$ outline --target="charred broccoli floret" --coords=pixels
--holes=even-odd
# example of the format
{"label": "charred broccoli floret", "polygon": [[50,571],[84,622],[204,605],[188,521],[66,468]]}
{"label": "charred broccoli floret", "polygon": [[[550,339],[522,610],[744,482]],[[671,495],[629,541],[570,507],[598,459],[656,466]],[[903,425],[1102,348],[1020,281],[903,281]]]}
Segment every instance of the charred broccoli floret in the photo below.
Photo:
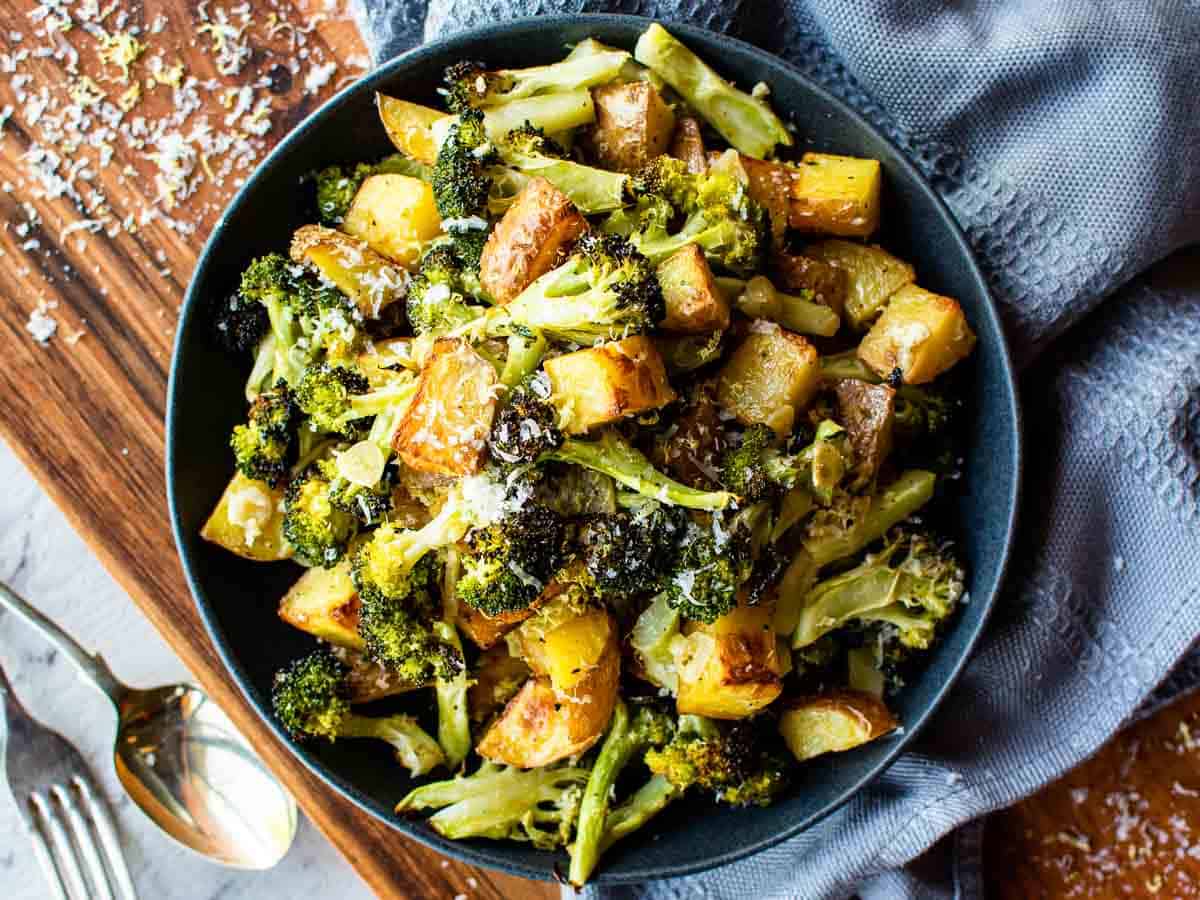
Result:
{"label": "charred broccoli floret", "polygon": [[824,635],[849,624],[863,626],[888,625],[894,628],[894,638],[904,647],[922,651],[932,646],[940,627],[954,611],[964,591],[963,571],[949,544],[935,542],[922,532],[896,528],[887,538],[879,553],[870,554],[854,568],[821,581],[806,595],[792,639],[793,647],[804,648]]}
{"label": "charred broccoli floret", "polygon": [[456,585],[456,593],[460,600],[490,616],[526,609],[535,601],[564,560],[566,531],[564,521],[548,507],[535,503],[527,503],[523,508],[490,525],[472,532],[468,540],[470,552],[462,557],[463,573]]}
{"label": "charred broccoli floret", "polygon": [[662,505],[654,500],[636,505],[631,511],[592,515],[586,518],[580,530],[580,551],[584,564],[596,587],[602,593],[630,594],[654,592],[661,588],[677,549],[688,532],[690,521],[681,508]]}
{"label": "charred broccoli floret", "polygon": [[409,716],[366,717],[351,712],[346,681],[347,666],[327,650],[318,650],[298,660],[276,673],[272,691],[272,703],[276,717],[295,739],[375,738],[386,741],[395,751],[397,759],[414,775],[421,775],[443,763],[443,755],[437,743]]}
{"label": "charred broccoli floret", "polygon": [[327,476],[327,468],[320,465],[311,465],[291,480],[285,493],[283,527],[283,534],[301,559],[314,566],[332,567],[342,558],[351,540],[357,532],[358,522],[354,515],[334,505],[331,498],[331,482]]}
{"label": "charred broccoli floret", "polygon": [[293,443],[296,409],[291,392],[286,383],[280,382],[272,390],[261,393],[250,406],[247,423],[234,427],[231,442],[237,469],[248,478],[264,481],[273,487],[286,477]]}
{"label": "charred broccoli floret", "polygon": [[665,592],[668,604],[679,611],[686,618],[710,623],[733,610],[737,603],[737,593],[754,572],[750,536],[744,528],[737,528],[728,531],[721,527],[719,520],[715,520],[710,528],[702,528],[692,523],[666,583]]}
{"label": "charred broccoli floret", "polygon": [[830,419],[817,426],[815,439],[798,453],[788,454],[778,447],[775,434],[769,427],[762,425],[751,426],[743,433],[741,443],[727,451],[722,460],[721,483],[740,497],[745,502],[754,503],[771,498],[781,491],[802,485],[808,488],[818,500],[827,505],[831,502],[833,493],[853,464],[853,453],[846,431]]}
{"label": "charred broccoli floret", "polygon": [[510,395],[507,402],[496,415],[489,441],[492,458],[506,468],[534,464],[542,454],[560,448],[565,438],[558,425],[559,413],[549,401],[552,389],[548,378],[544,372],[536,372],[516,387]]}
{"label": "charred broccoli floret", "polygon": [[437,209],[443,219],[461,219],[485,215],[492,182],[488,169],[496,160],[496,153],[486,134],[482,112],[469,108],[460,113],[458,122],[452,125],[438,153],[432,176],[432,185]]}
{"label": "charred broccoli floret", "polygon": [[215,302],[212,317],[213,334],[218,344],[229,353],[244,354],[256,349],[270,327],[267,311],[262,304],[244,297],[236,292]]}
{"label": "charred broccoli floret", "polygon": [[430,809],[439,810],[426,821],[439,834],[452,840],[477,837],[515,840],[531,843],[539,849],[551,850],[566,846],[570,841],[578,814],[584,786],[590,776],[587,769],[566,763],[525,770],[484,761],[474,773],[420,786],[404,797],[396,807],[398,814]]}
{"label": "charred broccoli floret", "polygon": [[650,704],[640,705],[631,712],[624,702],[617,701],[607,734],[591,770],[580,807],[576,839],[572,848],[569,878],[571,884],[582,885],[590,875],[599,860],[612,797],[622,772],[632,763],[639,762],[647,751],[662,747],[671,741],[675,732],[675,718]]}
{"label": "charred broccoli floret", "polygon": [[629,59],[629,54],[621,50],[610,49],[604,51],[568,59],[549,65],[519,69],[488,71],[482,62],[461,61],[446,68],[444,76],[447,103],[452,112],[459,113],[471,108],[494,106],[542,94],[583,89],[607,82],[616,77]]}
{"label": "charred broccoli floret", "polygon": [[652,749],[646,753],[645,761],[651,772],[665,778],[680,791],[695,787],[709,793],[722,802],[738,806],[769,805],[787,783],[789,766],[785,758],[764,748],[750,723],[741,722],[725,724],[694,716],[682,716],[674,739],[661,749]]}
{"label": "charred broccoli floret", "polygon": [[[688,243],[700,245],[710,263],[736,274],[749,276],[761,271],[770,242],[769,219],[766,210],[750,197],[746,185],[734,171],[715,169],[705,174],[688,173],[685,162],[668,156],[659,156],[635,175],[629,186],[635,200],[634,206],[613,213],[604,225],[606,230],[628,236],[640,252],[657,265]],[[677,220],[682,220],[682,226],[674,227]]]}
{"label": "charred broccoli floret", "polygon": [[297,405],[309,418],[310,427],[349,439],[360,433],[361,419],[352,418],[352,398],[356,395],[365,394],[370,388],[368,380],[357,369],[323,362],[310,366],[304,370],[294,390]]}

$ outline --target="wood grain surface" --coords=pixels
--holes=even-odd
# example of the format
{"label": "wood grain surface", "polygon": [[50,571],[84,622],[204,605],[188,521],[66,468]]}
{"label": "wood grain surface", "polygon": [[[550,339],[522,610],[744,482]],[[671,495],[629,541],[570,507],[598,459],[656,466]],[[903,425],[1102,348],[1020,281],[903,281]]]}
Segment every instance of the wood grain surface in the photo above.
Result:
{"label": "wood grain surface", "polygon": [[[293,791],[304,810],[382,898],[551,898],[558,889],[449,862],[365,816],[325,790],[270,736],[226,677],[193,608],[170,538],[162,473],[164,398],[175,317],[200,246],[242,177],[288,129],[366,64],[362,43],[336,2],[229,4],[139,0],[42,6],[32,0],[0,0],[0,354],[0,430],[117,580]],[[1005,898],[1191,896],[1200,874],[1187,833],[1200,825],[1200,776],[1196,776],[1200,697],[1193,698],[1135,728],[1062,783],[992,820],[989,830],[989,879],[995,896]]]}

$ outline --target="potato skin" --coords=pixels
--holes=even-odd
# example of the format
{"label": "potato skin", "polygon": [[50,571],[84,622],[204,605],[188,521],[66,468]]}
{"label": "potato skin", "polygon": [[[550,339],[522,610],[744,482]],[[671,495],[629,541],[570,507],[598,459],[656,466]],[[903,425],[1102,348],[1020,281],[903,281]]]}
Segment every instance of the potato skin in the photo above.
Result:
{"label": "potato skin", "polygon": [[480,278],[483,287],[498,304],[507,304],[536,279],[554,267],[560,253],[588,229],[587,222],[568,197],[546,179],[537,176],[523,188],[487,240],[481,257]]}
{"label": "potato skin", "polygon": [[640,81],[596,87],[591,89],[596,115],[596,123],[591,134],[591,143],[598,161],[604,168],[627,172],[636,171],[654,158],[666,152],[675,128],[675,115],[665,103],[656,88],[648,82]]}
{"label": "potato skin", "polygon": [[954,299],[927,291],[911,283],[901,288],[893,294],[884,311],[860,344],[858,356],[882,377],[887,377],[898,368],[907,384],[922,384],[931,381],[971,353],[977,340],[958,303]]}
{"label": "potato skin", "polygon": [[863,745],[894,730],[899,723],[881,700],[869,694],[850,690],[840,690],[825,694],[788,701],[779,721],[779,732],[797,760],[802,762],[830,752],[841,752]]}
{"label": "potato skin", "polygon": [[337,230],[317,225],[306,225],[296,231],[290,246],[290,255],[294,262],[311,264],[353,300],[360,313],[367,318],[378,318],[383,308],[403,296],[407,281],[403,269],[373,249],[364,241]]}
{"label": "potato skin", "polygon": [[669,153],[673,157],[685,161],[688,171],[694,174],[705,174],[708,168],[707,155],[699,121],[691,117],[681,117],[677,121]]}
{"label": "potato skin", "polygon": [[815,302],[828,306],[841,316],[844,312],[849,285],[848,278],[845,271],[831,264],[806,255],[781,253],[773,254],[771,264],[773,277],[777,285],[786,292],[811,291]]}
{"label": "potato skin", "polygon": [[715,383],[708,381],[699,384],[691,400],[677,420],[677,427],[657,443],[655,449],[655,462],[684,484],[701,489],[711,489],[716,485],[708,474],[718,470],[725,445],[725,433],[715,395]]}
{"label": "potato skin", "polygon": [[583,433],[594,427],[614,422],[628,416],[659,408],[673,401],[677,397],[668,380],[662,358],[652,340],[648,336],[640,335],[553,357],[543,364],[550,379],[557,402],[570,407],[570,417],[564,429],[571,434]]}
{"label": "potato skin", "polygon": [[766,424],[782,437],[790,434],[800,411],[810,402],[819,384],[820,366],[817,351],[807,339],[776,326],[753,330],[733,353],[720,374],[718,381],[718,400],[722,407],[733,413],[743,425]]}
{"label": "potato skin", "polygon": [[393,438],[393,446],[402,460],[413,469],[433,474],[456,476],[475,474],[482,468],[486,455],[486,440],[490,432],[495,409],[497,376],[495,367],[478,354],[467,342],[460,339],[440,339],[435,344],[429,359],[422,370],[416,393]]}
{"label": "potato skin", "polygon": [[548,676],[536,676],[529,679],[483,736],[476,749],[480,756],[495,762],[526,768],[539,767],[585,751],[598,741],[606,729],[617,699],[620,665],[620,656],[616,629],[610,621],[609,638],[596,662],[568,692],[560,693],[555,691]]}
{"label": "potato skin", "polygon": [[874,385],[855,379],[842,379],[835,385],[834,392],[840,420],[845,426],[861,470],[862,477],[869,480],[876,475],[891,449],[896,391],[887,384]]}
{"label": "potato skin", "polygon": [[731,316],[729,303],[719,289],[703,252],[697,244],[688,244],[663,261],[656,270],[663,295],[667,316],[660,325],[664,330],[683,334],[704,334],[728,328]]}
{"label": "potato skin", "polygon": [[400,99],[377,93],[376,102],[381,121],[389,138],[397,149],[406,155],[426,165],[432,165],[436,162],[437,148],[432,131],[432,123],[446,116],[444,112]]}
{"label": "potato skin", "polygon": [[[291,558],[293,550],[282,535],[282,511],[283,489],[270,487],[266,483],[250,479],[239,472],[234,475],[200,533],[201,537],[247,559],[266,562]],[[253,522],[257,525],[258,532],[248,543],[245,525]],[[238,514],[242,509],[250,518]]]}

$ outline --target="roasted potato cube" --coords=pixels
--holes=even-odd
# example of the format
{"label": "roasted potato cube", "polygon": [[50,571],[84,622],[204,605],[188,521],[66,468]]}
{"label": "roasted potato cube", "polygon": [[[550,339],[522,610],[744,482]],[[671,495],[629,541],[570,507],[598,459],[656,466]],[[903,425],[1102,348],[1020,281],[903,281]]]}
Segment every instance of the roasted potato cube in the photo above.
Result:
{"label": "roasted potato cube", "polygon": [[724,296],[718,289],[703,251],[695,244],[688,244],[660,264],[656,270],[665,303],[666,317],[661,324],[665,330],[681,333],[697,334],[723,330],[730,325],[730,307]]}
{"label": "roasted potato cube", "polygon": [[806,255],[845,271],[848,283],[844,316],[851,326],[864,331],[894,293],[905,285],[915,281],[914,267],[879,247],[838,240],[830,240],[806,247]]}
{"label": "roasted potato cube", "polygon": [[569,413],[565,431],[575,434],[633,415],[659,408],[673,401],[677,396],[669,383],[661,356],[649,337],[640,335],[547,359],[543,366],[552,383],[554,402]]}
{"label": "roasted potato cube", "polygon": [[906,285],[893,295],[886,308],[859,346],[858,356],[883,378],[898,368],[907,384],[920,384],[929,382],[970,354],[977,340],[957,302],[951,298],[927,291],[915,285]]}
{"label": "roasted potato cube", "polygon": [[819,385],[820,367],[817,351],[805,338],[768,323],[759,322],[733,353],[721,372],[718,381],[718,402],[745,425],[766,424],[782,436],[790,434],[800,411],[810,402]]}
{"label": "roasted potato cube", "polygon": [[441,233],[441,219],[437,211],[431,186],[422,180],[399,174],[375,174],[364,180],[346,214],[342,230],[365,241],[371,248],[408,269],[415,268],[420,258],[423,246]]}
{"label": "roasted potato cube", "polygon": [[501,645],[490,648],[480,655],[472,674],[473,682],[468,691],[468,707],[471,720],[477,723],[485,721],[507,704],[528,679],[531,673],[529,668],[523,660],[510,654],[506,646]]}
{"label": "roasted potato cube", "polygon": [[405,155],[427,165],[432,165],[436,162],[437,146],[432,129],[433,123],[445,116],[444,112],[378,93],[376,99],[378,111],[386,132],[395,147]]}
{"label": "roasted potato cube", "polygon": [[687,165],[688,171],[694,174],[702,174],[707,172],[708,165],[706,152],[699,121],[691,117],[682,117],[677,120],[674,134],[669,153],[673,157],[683,160]]}
{"label": "roasted potato cube", "polygon": [[845,271],[827,262],[805,255],[778,253],[772,257],[772,273],[777,284],[785,291],[811,291],[814,301],[831,308],[841,317],[844,312],[849,286],[849,279]]}
{"label": "roasted potato cube", "polygon": [[858,463],[860,477],[864,483],[875,477],[891,449],[896,390],[886,384],[875,385],[856,379],[843,379],[836,384],[835,393],[839,419],[845,426]]}
{"label": "roasted potato cube", "polygon": [[740,719],[752,715],[774,701],[782,691],[782,677],[786,669],[772,625],[774,602],[751,606],[742,604],[711,624],[693,623],[675,657],[679,679],[677,705],[679,714],[692,714],[721,719]]}
{"label": "roasted potato cube", "polygon": [[392,443],[400,458],[411,468],[428,473],[453,476],[475,474],[482,468],[496,404],[497,373],[494,366],[477,353],[466,341],[458,339],[442,339],[437,341],[420,375],[416,394],[398,427]]}
{"label": "roasted potato cube", "polygon": [[587,669],[570,690],[560,693],[555,690],[548,675],[530,678],[484,735],[476,748],[479,755],[492,761],[527,768],[543,766],[572,755],[583,753],[601,737],[607,726],[616,702],[620,670],[620,655],[615,625],[610,621],[608,625],[608,639],[594,665]]}
{"label": "roasted potato cube", "polygon": [[347,558],[333,568],[311,568],[290,588],[281,601],[278,612],[283,621],[334,645],[361,652],[364,648],[364,643],[358,632],[360,609],[359,599],[350,575],[350,563]]}
{"label": "roasted potato cube", "polygon": [[847,690],[842,690],[823,695],[799,699],[789,703],[779,720],[779,732],[797,760],[802,762],[827,753],[844,751],[863,745],[894,730],[899,723],[882,701],[869,694]]}
{"label": "roasted potato cube", "polygon": [[653,85],[645,80],[591,88],[596,114],[596,122],[591,135],[591,143],[598,161],[604,168],[627,172],[635,171],[668,150],[675,124],[675,116]]}
{"label": "roasted potato cube", "polygon": [[544,178],[536,177],[522,189],[488,238],[481,257],[480,278],[483,287],[498,304],[508,303],[535,280],[554,266],[562,250],[577,239],[588,227],[586,220],[566,195]]}
{"label": "roasted potato cube", "polygon": [[371,248],[366,242],[336,230],[316,225],[308,225],[297,230],[291,243],[290,254],[294,262],[311,264],[344,293],[350,297],[364,317],[377,318],[384,307],[403,296],[407,282],[404,271],[388,259]]}
{"label": "roasted potato cube", "polygon": [[354,704],[367,703],[416,690],[424,686],[405,681],[394,672],[382,666],[360,653],[342,649],[337,654],[348,667],[346,678],[350,702]]}
{"label": "roasted potato cube", "polygon": [[240,472],[235,474],[225,489],[217,505],[201,530],[201,537],[247,559],[259,561],[274,561],[290,558],[293,550],[282,535],[282,515],[283,487],[273,488],[264,482],[249,479]]}
{"label": "roasted potato cube", "polygon": [[655,449],[655,462],[684,484],[702,489],[711,489],[714,484],[709,474],[719,470],[721,457],[725,447],[725,430],[720,419],[719,409],[715,399],[715,385],[710,381],[699,385],[693,398],[679,416],[676,427],[661,438]]}
{"label": "roasted potato cube", "polygon": [[751,197],[769,212],[773,233],[777,247],[780,243],[793,218],[793,199],[798,179],[795,167],[779,163],[760,160],[741,154],[740,161],[749,179],[748,189]]}
{"label": "roasted potato cube", "polygon": [[573,618],[545,633],[535,632],[531,634],[523,630],[519,634],[522,656],[534,674],[548,676],[552,686],[557,693],[571,693],[599,663],[606,649],[615,638],[611,619],[605,611],[595,608]]}
{"label": "roasted potato cube", "polygon": [[879,225],[882,172],[880,163],[876,160],[809,152],[804,154],[798,166],[794,167],[797,177],[794,183],[789,224],[792,229],[811,233],[865,237],[875,232]]}

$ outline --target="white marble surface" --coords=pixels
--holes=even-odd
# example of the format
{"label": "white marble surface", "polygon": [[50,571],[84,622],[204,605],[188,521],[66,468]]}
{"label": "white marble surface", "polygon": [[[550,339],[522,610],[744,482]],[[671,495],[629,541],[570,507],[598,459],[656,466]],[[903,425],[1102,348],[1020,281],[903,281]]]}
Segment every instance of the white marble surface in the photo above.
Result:
{"label": "white marble surface", "polygon": [[[273,870],[261,873],[238,872],[212,864],[184,849],[159,832],[124,795],[113,773],[110,754],[116,725],[110,707],[23,623],[0,611],[0,658],[22,703],[38,718],[71,740],[90,763],[118,817],[127,858],[140,896],[157,900],[240,900],[266,900],[309,896],[353,900],[371,898],[371,892],[309,822],[303,819],[290,854]],[[150,686],[189,678],[185,668],[105,571],[5,445],[0,442],[0,577],[79,639],[86,647],[100,651],[120,678],[136,686]],[[11,794],[0,790],[0,883],[4,900],[41,900],[49,895],[29,850]]]}

